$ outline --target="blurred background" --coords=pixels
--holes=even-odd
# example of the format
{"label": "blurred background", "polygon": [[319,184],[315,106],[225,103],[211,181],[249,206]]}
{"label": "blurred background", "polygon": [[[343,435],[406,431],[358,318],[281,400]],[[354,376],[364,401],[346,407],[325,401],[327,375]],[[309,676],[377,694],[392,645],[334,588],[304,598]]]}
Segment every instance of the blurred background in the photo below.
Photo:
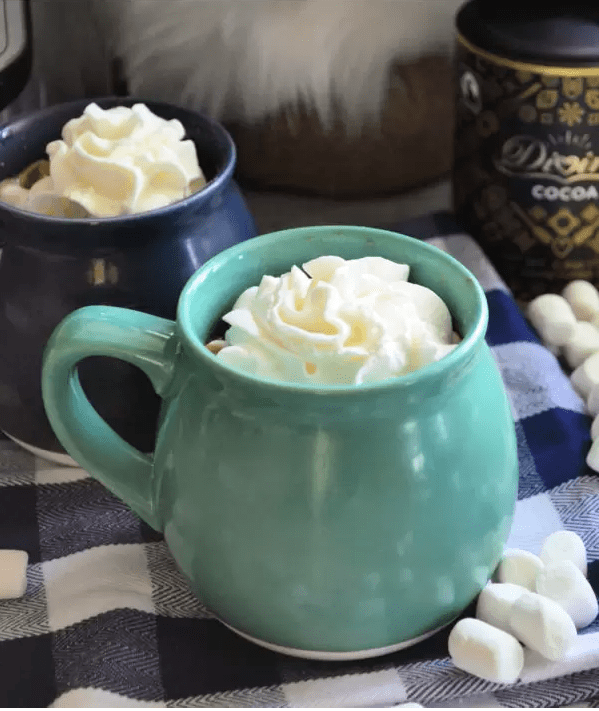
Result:
{"label": "blurred background", "polygon": [[[325,121],[308,99],[248,118],[243,112],[216,116],[229,129],[238,147],[237,177],[261,232],[302,225],[343,223],[387,227],[421,214],[450,207],[449,175],[452,161],[454,98],[451,47],[456,0],[394,0],[375,4],[371,28],[357,12],[344,18],[346,33],[330,51],[342,52],[350,37],[355,55],[357,38],[373,28],[370,51],[368,43],[359,48],[364,62],[377,61],[377,22],[397,28],[397,55],[387,52],[384,59],[385,85],[373,119],[356,131],[348,131],[341,110]],[[327,0],[290,0],[257,4],[250,0],[159,0],[137,0],[132,4],[127,0],[0,0],[7,30],[11,34],[10,19],[17,17],[16,5],[31,18],[32,73],[22,92],[1,111],[0,120],[68,99],[130,93],[130,78],[117,46],[124,27],[139,33],[150,31],[141,22],[125,25],[127,6],[142,8],[137,15],[164,12],[166,4],[174,18],[179,11],[194,12],[199,24],[205,19],[216,23],[226,7],[234,21],[246,24],[254,39],[265,42],[264,57],[272,39],[256,30],[257,13],[275,12],[285,32],[295,33],[297,22],[307,38],[299,50],[311,52],[310,32],[317,33],[339,7],[365,7],[368,3],[332,3]],[[181,73],[188,71],[188,63],[208,61],[199,37],[191,52],[181,48]],[[310,27],[305,15],[282,15],[286,8],[299,10],[311,4]],[[153,53],[160,61],[162,46],[156,39]],[[164,98],[157,87],[150,98]],[[384,41],[393,42],[392,28]],[[211,8],[217,19],[205,15]],[[140,85],[153,89],[151,81]],[[239,62],[248,61],[240,52]]]}

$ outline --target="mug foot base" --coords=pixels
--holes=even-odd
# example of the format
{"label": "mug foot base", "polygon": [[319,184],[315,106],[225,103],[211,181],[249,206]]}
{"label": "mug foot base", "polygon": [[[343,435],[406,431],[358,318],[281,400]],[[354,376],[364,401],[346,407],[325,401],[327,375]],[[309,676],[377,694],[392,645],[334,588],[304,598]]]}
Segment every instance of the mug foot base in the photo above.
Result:
{"label": "mug foot base", "polygon": [[21,447],[32,454],[38,457],[55,463],[64,466],[79,467],[80,465],[73,460],[69,455],[63,453],[42,449],[29,444],[18,439],[7,432],[3,431],[4,434]]}
{"label": "mug foot base", "polygon": [[349,661],[366,659],[381,656],[407,648],[427,639],[451,624],[451,622],[419,636],[406,641],[382,647],[342,652],[330,652],[318,650],[306,650],[298,648],[277,645],[254,637],[220,620],[229,629],[247,640],[272,651],[300,658],[324,661]]}

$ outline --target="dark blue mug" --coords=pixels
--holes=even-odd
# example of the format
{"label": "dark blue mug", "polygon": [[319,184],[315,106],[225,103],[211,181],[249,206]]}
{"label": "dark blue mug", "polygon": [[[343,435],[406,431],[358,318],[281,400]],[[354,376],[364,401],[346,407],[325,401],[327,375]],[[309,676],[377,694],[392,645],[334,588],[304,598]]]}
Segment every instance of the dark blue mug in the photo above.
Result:
{"label": "dark blue mug", "polygon": [[[144,213],[111,218],[63,219],[28,212],[0,203],[0,430],[35,453],[59,461],[68,461],[46,418],[41,395],[40,375],[44,346],[55,327],[70,311],[92,304],[123,306],[174,320],[179,295],[186,281],[203,263],[222,250],[256,235],[256,226],[232,177],[236,159],[235,145],[223,126],[193,111],[160,102],[145,101],[151,111],[166,119],[179,119],[196,146],[200,164],[208,182],[203,190],[175,204]],[[104,357],[85,360],[79,368],[80,381],[94,406],[119,434],[142,451],[153,451],[159,401],[146,377],[130,364]],[[91,100],[82,100],[45,109],[0,127],[0,179],[16,175],[33,162],[46,157],[46,144],[60,137],[63,124],[80,115]],[[115,97],[93,100],[103,108],[134,105],[139,99]]]}

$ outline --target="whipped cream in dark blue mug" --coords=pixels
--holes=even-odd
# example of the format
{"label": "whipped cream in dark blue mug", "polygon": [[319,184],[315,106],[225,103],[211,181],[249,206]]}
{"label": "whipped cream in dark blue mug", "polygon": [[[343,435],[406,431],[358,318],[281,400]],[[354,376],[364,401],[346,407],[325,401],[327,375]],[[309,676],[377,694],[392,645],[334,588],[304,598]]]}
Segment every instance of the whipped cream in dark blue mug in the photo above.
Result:
{"label": "whipped cream in dark blue mug", "polygon": [[[82,306],[96,304],[128,307],[167,318],[174,318],[179,293],[191,274],[215,254],[256,234],[255,224],[232,177],[237,154],[232,139],[221,125],[195,112],[159,102],[144,102],[152,112],[165,119],[179,119],[185,128],[187,137],[194,141],[207,184],[204,189],[176,203],[144,213],[107,218],[71,219],[45,216],[0,203],[0,419],[0,429],[20,443],[45,456],[63,462],[65,454],[48,423],[42,403],[40,377],[43,350],[52,331],[67,314]],[[78,369],[81,383],[96,408],[126,440],[143,451],[152,451],[160,402],[146,377],[130,364],[104,357],[85,360]],[[46,144],[60,137],[63,126],[71,119],[80,116],[91,100],[83,100],[48,108],[0,127],[0,179],[14,176],[36,161],[46,157]],[[101,107],[132,106],[141,100],[114,97],[94,100]]]}

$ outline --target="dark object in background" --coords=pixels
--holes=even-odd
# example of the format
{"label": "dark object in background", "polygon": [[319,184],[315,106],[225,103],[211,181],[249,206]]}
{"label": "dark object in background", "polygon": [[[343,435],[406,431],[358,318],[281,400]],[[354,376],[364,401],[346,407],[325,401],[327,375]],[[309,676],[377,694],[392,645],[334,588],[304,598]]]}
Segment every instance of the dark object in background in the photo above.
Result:
{"label": "dark object in background", "polygon": [[323,126],[315,112],[304,106],[297,109],[286,109],[255,123],[227,123],[238,149],[238,177],[242,186],[259,190],[272,190],[342,199],[355,199],[396,194],[427,185],[448,176],[451,171],[454,103],[452,85],[452,66],[450,60],[442,56],[427,56],[413,62],[397,64],[391,72],[387,96],[376,125],[365,126],[359,135],[348,135],[340,112],[335,118],[332,127]]}
{"label": "dark object in background", "polygon": [[472,0],[458,12],[457,91],[454,180],[454,205],[459,222],[478,240],[518,298],[525,301],[547,291],[559,291],[572,279],[587,279],[599,286],[599,8],[596,2],[544,3],[494,3]]}
{"label": "dark object in background", "polygon": [[18,96],[25,86],[30,76],[32,60],[31,27],[29,0],[0,0],[0,110],[5,108]]}
{"label": "dark object in background", "polygon": [[[52,331],[66,315],[77,308],[92,304],[105,304],[132,308],[174,320],[179,293],[190,275],[215,253],[257,234],[254,223],[232,178],[236,155],[232,139],[219,124],[192,111],[157,102],[145,102],[152,111],[165,119],[178,118],[196,145],[200,164],[208,181],[207,187],[183,201],[147,213],[102,219],[61,219],[25,212],[0,203],[0,245],[4,246],[0,266],[0,429],[21,442],[50,453],[64,454],[47,420],[43,406],[40,379],[43,348]],[[159,400],[145,375],[131,365],[109,358],[96,358],[83,362],[79,371],[81,382],[95,408],[124,439],[143,451],[153,451]],[[45,154],[46,143],[59,137],[65,122],[81,115],[89,99],[47,108],[0,128],[0,179],[15,175]],[[95,100],[103,108],[137,103],[136,99],[110,98]]]}

